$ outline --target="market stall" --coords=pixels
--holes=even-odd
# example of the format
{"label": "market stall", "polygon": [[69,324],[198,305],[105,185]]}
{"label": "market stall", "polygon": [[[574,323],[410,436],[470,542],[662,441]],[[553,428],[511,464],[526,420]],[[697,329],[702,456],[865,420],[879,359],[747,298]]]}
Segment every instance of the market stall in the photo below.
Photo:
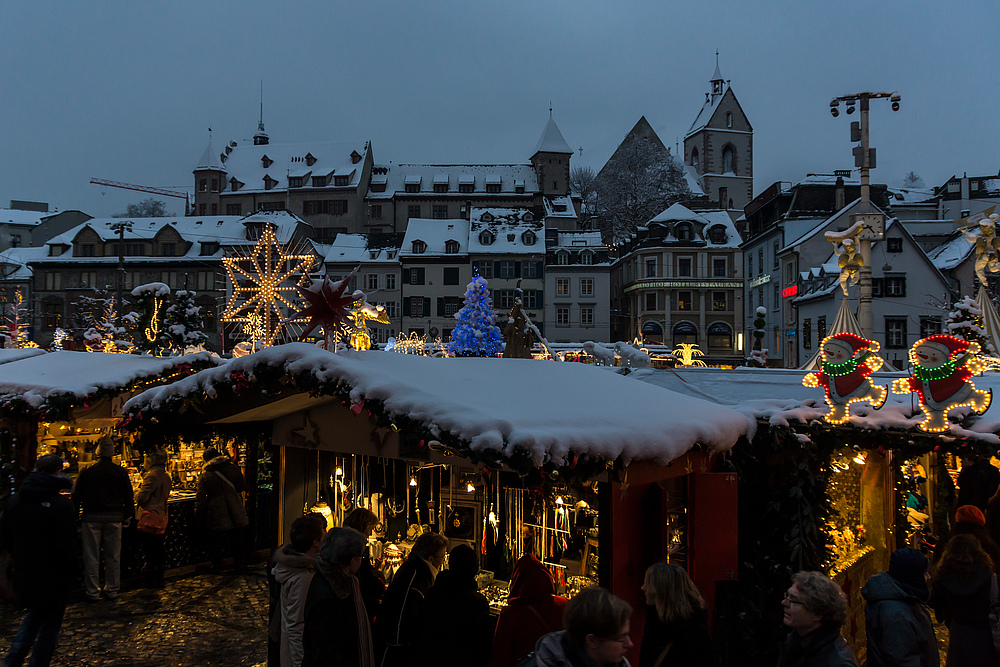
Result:
{"label": "market stall", "polygon": [[[717,579],[735,578],[736,477],[715,471],[716,456],[754,432],[753,420],[732,410],[635,381],[610,368],[519,359],[458,358],[440,359],[380,352],[329,353],[308,344],[286,344],[202,372],[173,385],[150,390],[128,402],[122,428],[142,439],[168,439],[251,424],[260,432],[269,432],[278,462],[278,520],[274,540],[284,539],[291,521],[309,509],[327,514],[333,526],[354,506],[368,507],[381,518],[372,552],[386,555],[382,566],[388,575],[421,530],[433,530],[477,548],[485,571],[481,582],[496,607],[502,606],[510,564],[524,551],[523,532],[532,532],[535,552],[548,566],[565,594],[597,581],[640,608],[644,568],[657,561],[683,559],[698,583],[711,592]],[[636,641],[641,635],[641,621],[632,626]]]}

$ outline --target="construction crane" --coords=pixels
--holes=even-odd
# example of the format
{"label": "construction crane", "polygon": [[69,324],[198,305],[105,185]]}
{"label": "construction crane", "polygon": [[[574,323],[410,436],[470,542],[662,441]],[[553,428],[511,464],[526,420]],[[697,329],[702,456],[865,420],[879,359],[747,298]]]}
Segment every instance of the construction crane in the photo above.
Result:
{"label": "construction crane", "polygon": [[127,183],[95,178],[91,178],[89,183],[100,185],[149,193],[164,196],[184,199],[186,203],[185,215],[189,209],[189,194],[179,191]]}

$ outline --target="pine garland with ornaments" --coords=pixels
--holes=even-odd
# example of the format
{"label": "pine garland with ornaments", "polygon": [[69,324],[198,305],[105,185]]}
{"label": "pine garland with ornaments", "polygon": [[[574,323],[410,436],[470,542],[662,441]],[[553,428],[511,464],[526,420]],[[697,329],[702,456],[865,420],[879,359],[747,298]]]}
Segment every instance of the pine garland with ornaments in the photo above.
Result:
{"label": "pine garland with ornaments", "polygon": [[504,344],[500,330],[496,325],[492,305],[486,280],[479,275],[478,268],[474,268],[473,280],[467,286],[464,305],[456,314],[457,325],[451,334],[448,349],[450,355],[470,357],[491,357],[502,353]]}

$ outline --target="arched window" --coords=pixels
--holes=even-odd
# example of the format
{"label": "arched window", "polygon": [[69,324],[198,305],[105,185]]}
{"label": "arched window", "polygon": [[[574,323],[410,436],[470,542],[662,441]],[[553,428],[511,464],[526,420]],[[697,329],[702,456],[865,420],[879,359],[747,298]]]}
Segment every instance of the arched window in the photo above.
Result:
{"label": "arched window", "polygon": [[490,245],[494,242],[495,238],[493,234],[489,230],[484,230],[480,233],[479,238],[480,244],[486,246]]}
{"label": "arched window", "polygon": [[692,237],[692,229],[690,224],[686,223],[677,223],[674,228],[674,234],[678,241],[689,241]]}
{"label": "arched window", "polygon": [[699,157],[697,149],[693,147],[691,154],[691,160],[690,165],[696,168],[699,166]]}
{"label": "arched window", "polygon": [[735,154],[731,146],[726,146],[723,151],[723,173],[735,173]]}
{"label": "arched window", "polygon": [[728,324],[721,322],[715,322],[708,326],[708,342],[709,348],[732,348],[732,329]]}
{"label": "arched window", "polygon": [[673,327],[673,345],[676,346],[680,344],[698,344],[698,331],[696,326],[692,323],[684,321],[679,323]]}
{"label": "arched window", "polygon": [[712,243],[717,244],[722,244],[726,242],[727,236],[726,228],[722,225],[715,225],[709,229],[709,237]]}

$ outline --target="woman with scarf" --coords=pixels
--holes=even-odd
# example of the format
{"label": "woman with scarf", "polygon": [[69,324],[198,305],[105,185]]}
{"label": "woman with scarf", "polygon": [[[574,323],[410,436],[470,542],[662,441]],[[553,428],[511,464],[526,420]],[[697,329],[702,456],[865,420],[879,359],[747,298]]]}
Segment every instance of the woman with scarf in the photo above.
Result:
{"label": "woman with scarf", "polygon": [[653,565],[647,570],[642,588],[646,598],[647,608],[646,621],[641,642],[639,667],[673,667],[688,666],[709,667],[717,662],[711,634],[707,626],[708,616],[707,607],[698,589],[682,567],[671,563],[659,563]]}
{"label": "woman with scarf", "polygon": [[338,527],[327,532],[315,560],[315,572],[306,597],[303,636],[304,653],[302,667],[375,667],[371,630],[356,573],[360,567],[367,548],[367,539],[354,529]]}

